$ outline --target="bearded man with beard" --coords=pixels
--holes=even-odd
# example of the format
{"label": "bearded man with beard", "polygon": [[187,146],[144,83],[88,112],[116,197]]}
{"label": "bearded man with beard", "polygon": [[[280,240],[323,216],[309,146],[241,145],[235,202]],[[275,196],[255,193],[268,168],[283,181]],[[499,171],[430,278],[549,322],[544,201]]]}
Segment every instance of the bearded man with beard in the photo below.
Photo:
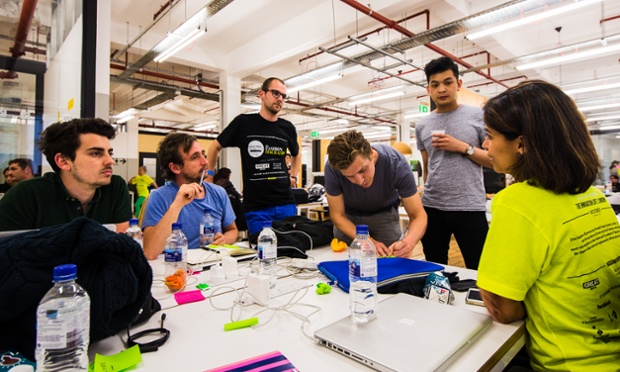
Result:
{"label": "bearded man with beard", "polygon": [[[259,113],[238,115],[221,133],[210,146],[208,152],[210,163],[207,180],[211,182],[220,152],[223,147],[239,147],[242,162],[244,209],[250,235],[260,232],[265,222],[277,221],[297,214],[295,202],[291,187],[295,187],[301,164],[301,159],[295,126],[290,122],[277,116],[288,97],[286,86],[282,80],[272,77],[264,81],[258,93],[262,105]],[[291,154],[291,166],[289,171],[286,161],[287,152]]]}
{"label": "bearded man with beard", "polygon": [[116,232],[124,232],[127,228],[131,213],[130,199],[125,181],[119,175],[113,175],[113,150],[110,140],[115,137],[116,131],[109,123],[101,119],[81,118],[52,124],[41,133],[39,147],[54,171],[46,173],[41,177],[37,177],[22,181],[11,188],[0,201],[0,231],[34,229],[63,224],[79,217],[85,216],[104,224],[116,224]]}
{"label": "bearded man with beard", "polygon": [[154,259],[164,251],[165,242],[171,231],[172,223],[178,222],[182,224],[182,229],[188,240],[188,249],[200,248],[200,225],[204,211],[208,208],[214,220],[215,235],[213,244],[232,244],[237,240],[238,232],[235,222],[236,218],[226,192],[222,187],[202,181],[203,173],[208,167],[209,163],[202,147],[195,136],[183,133],[169,133],[158,145],[157,154],[165,179],[171,181],[164,186],[152,191],[147,202],[142,226],[144,233],[144,252],[147,259]]}

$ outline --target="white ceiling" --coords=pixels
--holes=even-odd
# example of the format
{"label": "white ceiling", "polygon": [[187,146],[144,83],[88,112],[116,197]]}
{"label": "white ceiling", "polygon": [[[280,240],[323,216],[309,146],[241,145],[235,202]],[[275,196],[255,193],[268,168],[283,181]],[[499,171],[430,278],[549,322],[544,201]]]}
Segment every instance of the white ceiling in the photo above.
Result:
{"label": "white ceiling", "polygon": [[[562,86],[566,89],[620,83],[620,51],[583,60],[521,71],[514,68],[522,63],[514,60],[531,54],[620,34],[620,4],[620,0],[605,0],[581,9],[472,41],[464,39],[467,29],[445,26],[507,4],[549,4],[522,15],[542,13],[575,2],[571,0],[500,1],[496,0],[366,0],[357,4],[372,9],[372,15],[356,10],[342,0],[216,0],[212,1],[176,0],[170,10],[165,0],[111,0],[112,76],[123,73],[117,66],[131,66],[142,58],[180,24],[207,5],[227,4],[223,9],[216,11],[207,19],[207,33],[192,45],[177,53],[164,63],[150,62],[122,84],[112,77],[110,115],[115,115],[129,108],[150,106],[154,97],[167,93],[160,101],[169,102],[156,110],[138,112],[141,125],[190,130],[197,124],[220,120],[220,106],[212,97],[217,97],[221,77],[228,76],[241,80],[242,100],[258,102],[255,91],[266,77],[275,76],[287,80],[304,73],[320,73],[319,69],[344,60],[328,53],[315,54],[347,41],[349,36],[369,34],[362,45],[355,45],[339,50],[339,55],[353,58],[391,44],[403,45],[408,36],[378,21],[374,16],[397,22],[428,9],[430,30],[426,28],[426,15],[417,16],[396,24],[410,35],[437,35],[433,49],[442,49],[475,67],[485,66],[489,60],[494,67],[480,71],[490,75],[494,82],[475,72],[467,72],[462,77],[465,86],[489,98],[524,79],[540,78]],[[419,104],[429,102],[424,88],[412,83],[425,83],[423,71],[408,72],[441,55],[429,47],[417,46],[389,56],[373,57],[365,62],[376,69],[359,66],[345,68],[343,78],[295,93],[281,114],[296,125],[303,136],[315,128],[327,129],[330,119],[348,118],[351,125],[399,125],[403,120],[402,115],[417,110]],[[351,107],[345,101],[354,95],[403,84],[407,93],[397,98]],[[572,96],[579,105],[620,102],[618,90],[599,90]],[[620,115],[620,107],[584,112],[588,117]],[[581,46],[570,48],[554,55],[567,55],[591,48]],[[616,120],[589,121],[593,128],[620,122]],[[202,93],[193,82],[199,72],[203,77]],[[154,15],[162,8],[166,13],[154,22]],[[608,41],[608,46],[620,45],[620,40]],[[241,113],[253,110],[242,105]],[[127,54],[119,53],[131,43]],[[7,5],[17,0],[0,0]],[[409,64],[401,64],[398,60],[410,60]],[[403,80],[391,76],[401,74]]]}

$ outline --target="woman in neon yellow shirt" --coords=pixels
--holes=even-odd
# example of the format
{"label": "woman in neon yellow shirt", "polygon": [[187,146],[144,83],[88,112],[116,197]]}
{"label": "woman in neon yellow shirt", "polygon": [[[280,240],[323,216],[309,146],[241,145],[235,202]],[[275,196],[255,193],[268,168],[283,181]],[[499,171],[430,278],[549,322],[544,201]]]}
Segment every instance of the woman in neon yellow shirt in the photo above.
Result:
{"label": "woman in neon yellow shirt", "polygon": [[620,355],[620,225],[606,197],[592,185],[598,174],[599,159],[582,116],[574,103],[561,89],[547,82],[534,80],[524,82],[489,100],[484,106],[484,119],[488,137],[483,145],[487,148],[495,171],[512,175],[518,181],[496,195],[491,205],[492,221],[480,261],[478,281],[486,307],[493,319],[505,324],[524,318],[528,335],[526,345],[532,368],[536,370],[605,371],[618,370]]}

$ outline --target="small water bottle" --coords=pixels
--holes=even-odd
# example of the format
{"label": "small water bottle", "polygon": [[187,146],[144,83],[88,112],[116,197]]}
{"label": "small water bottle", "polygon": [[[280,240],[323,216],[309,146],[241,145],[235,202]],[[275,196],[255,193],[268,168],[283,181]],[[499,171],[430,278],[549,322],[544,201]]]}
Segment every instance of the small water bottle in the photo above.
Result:
{"label": "small water bottle", "polygon": [[205,208],[200,226],[200,246],[205,247],[213,243],[214,239],[215,232],[214,227],[214,220],[208,208]]}
{"label": "small water bottle", "polygon": [[376,248],[370,239],[367,225],[356,225],[356,237],[351,244],[349,248],[349,276],[350,286],[349,291],[351,315],[354,321],[358,323],[365,323],[374,317],[377,304],[377,277],[378,273],[377,266]]}
{"label": "small water bottle", "polygon": [[166,241],[164,250],[165,272],[165,276],[174,275],[179,270],[185,272],[187,259],[188,240],[182,230],[182,223],[172,223],[172,231]]}
{"label": "small water bottle", "polygon": [[611,195],[612,193],[612,184],[610,180],[609,179],[606,183],[605,188],[605,192],[603,192],[607,195]]}
{"label": "small water bottle", "polygon": [[272,228],[272,222],[264,222],[262,230],[259,235],[258,240],[259,274],[267,275],[270,276],[270,288],[274,288],[276,283],[276,278],[275,276],[277,260],[277,237]]}
{"label": "small water bottle", "polygon": [[88,354],[90,321],[90,300],[87,293],[76,281],[76,264],[66,264],[55,267],[53,271],[54,286],[45,294],[37,309],[37,340],[35,354],[38,372],[63,371],[87,371],[89,362]]}
{"label": "small water bottle", "polygon": [[126,235],[127,235],[133,239],[143,247],[143,236],[142,231],[138,225],[138,219],[136,218],[131,218],[129,222],[129,227],[126,231]]}

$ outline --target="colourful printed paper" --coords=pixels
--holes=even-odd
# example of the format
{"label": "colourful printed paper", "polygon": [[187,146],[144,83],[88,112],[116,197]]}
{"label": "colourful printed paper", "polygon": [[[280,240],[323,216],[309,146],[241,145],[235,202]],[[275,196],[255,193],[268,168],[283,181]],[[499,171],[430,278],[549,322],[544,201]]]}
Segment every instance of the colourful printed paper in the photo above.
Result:
{"label": "colourful printed paper", "polygon": [[294,372],[300,372],[283,354],[278,351],[274,351],[272,352],[231,364],[206,371],[204,372],[242,372],[246,371],[266,372],[271,371]]}

